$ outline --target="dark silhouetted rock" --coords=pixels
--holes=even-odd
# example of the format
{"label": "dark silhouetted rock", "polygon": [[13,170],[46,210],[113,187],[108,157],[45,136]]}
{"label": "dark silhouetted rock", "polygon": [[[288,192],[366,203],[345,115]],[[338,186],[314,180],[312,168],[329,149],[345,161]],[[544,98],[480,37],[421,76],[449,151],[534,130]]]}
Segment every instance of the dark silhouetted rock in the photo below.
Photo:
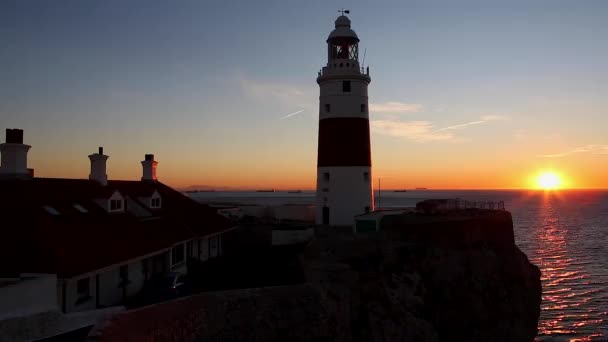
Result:
{"label": "dark silhouetted rock", "polygon": [[318,228],[316,241],[303,256],[303,264],[309,281],[317,285],[335,328],[333,339],[339,341],[509,341],[517,342],[533,341],[537,333],[541,294],[540,272],[514,244],[511,215],[505,211],[469,210],[436,217],[413,214],[386,216],[381,223],[383,229],[379,234],[354,236],[328,228]]}

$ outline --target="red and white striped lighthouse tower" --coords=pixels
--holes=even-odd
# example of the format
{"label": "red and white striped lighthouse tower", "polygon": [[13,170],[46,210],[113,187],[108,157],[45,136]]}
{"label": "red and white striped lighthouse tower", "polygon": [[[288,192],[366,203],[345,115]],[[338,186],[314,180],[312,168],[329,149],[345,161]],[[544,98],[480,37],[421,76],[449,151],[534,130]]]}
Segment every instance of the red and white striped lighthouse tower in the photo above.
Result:
{"label": "red and white striped lighthouse tower", "polygon": [[371,155],[367,89],[370,82],[369,69],[363,70],[358,61],[358,46],[359,40],[356,34],[351,28],[351,21],[342,14],[335,22],[335,28],[330,34],[327,40],[328,50],[328,64],[320,71],[317,79],[320,89],[318,152],[316,207],[316,224],[353,225],[355,216],[373,210],[374,204],[371,176]]}

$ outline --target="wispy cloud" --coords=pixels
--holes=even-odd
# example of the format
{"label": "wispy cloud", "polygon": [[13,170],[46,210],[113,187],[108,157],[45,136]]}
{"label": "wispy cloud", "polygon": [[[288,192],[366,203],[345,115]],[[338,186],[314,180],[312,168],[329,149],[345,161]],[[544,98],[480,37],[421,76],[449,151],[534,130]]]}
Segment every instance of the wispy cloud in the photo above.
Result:
{"label": "wispy cloud", "polygon": [[256,101],[275,103],[282,106],[310,109],[317,107],[317,100],[314,91],[314,87],[302,87],[287,83],[259,81],[242,78],[240,84],[244,95]]}
{"label": "wispy cloud", "polygon": [[437,130],[437,132],[443,131],[450,130],[462,129],[470,126],[482,124],[491,121],[504,121],[509,120],[509,117],[500,115],[485,115],[480,118],[480,120],[470,122],[462,124],[455,125],[442,128]]}
{"label": "wispy cloud", "polygon": [[464,129],[468,127],[483,124],[491,121],[508,120],[508,117],[490,115],[482,117],[478,120],[437,129],[431,121],[403,121],[391,119],[377,120],[372,120],[371,125],[372,129],[375,133],[391,136],[401,137],[421,142],[438,141],[454,141],[459,139],[452,131]]}
{"label": "wispy cloud", "polygon": [[480,120],[485,121],[507,121],[511,120],[511,118],[507,116],[503,115],[485,115],[481,117]]}
{"label": "wispy cloud", "polygon": [[449,140],[454,137],[452,133],[446,132],[438,132],[433,130],[433,124],[428,121],[408,121],[406,122],[390,120],[373,120],[371,123],[372,130],[379,134],[397,137],[401,137],[421,142],[434,141]]}
{"label": "wispy cloud", "polygon": [[369,105],[370,111],[374,112],[385,113],[401,113],[418,112],[422,110],[422,105],[418,104],[398,102],[394,102],[372,103]]}
{"label": "wispy cloud", "polygon": [[280,118],[280,120],[285,119],[290,117],[301,113],[305,111],[302,109],[284,116]]}
{"label": "wispy cloud", "polygon": [[574,148],[558,153],[541,155],[541,157],[548,158],[560,158],[575,154],[583,153],[604,154],[608,154],[608,145],[587,145]]}
{"label": "wispy cloud", "polygon": [[479,121],[475,121],[462,124],[461,124],[450,126],[436,130],[436,132],[440,132],[442,131],[460,129],[465,128],[469,126],[481,124],[487,122],[482,120],[481,120]]}

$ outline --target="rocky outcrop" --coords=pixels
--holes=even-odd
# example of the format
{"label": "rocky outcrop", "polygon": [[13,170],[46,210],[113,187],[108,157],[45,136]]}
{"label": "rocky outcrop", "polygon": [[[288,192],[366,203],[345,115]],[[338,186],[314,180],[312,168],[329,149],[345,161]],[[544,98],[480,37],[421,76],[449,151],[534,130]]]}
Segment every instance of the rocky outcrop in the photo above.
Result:
{"label": "rocky outcrop", "polygon": [[332,340],[339,341],[533,341],[536,335],[541,296],[540,272],[514,244],[511,216],[508,212],[475,210],[439,216],[426,216],[414,214],[387,216],[382,223],[382,231],[378,234],[364,236],[338,232],[329,228],[318,228],[316,240],[302,257],[306,274],[310,282],[317,285],[334,328]]}

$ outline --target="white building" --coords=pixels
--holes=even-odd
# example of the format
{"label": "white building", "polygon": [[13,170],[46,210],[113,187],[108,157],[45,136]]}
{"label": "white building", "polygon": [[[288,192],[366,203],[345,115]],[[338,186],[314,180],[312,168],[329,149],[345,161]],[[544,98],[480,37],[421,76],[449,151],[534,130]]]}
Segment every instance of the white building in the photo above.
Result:
{"label": "white building", "polygon": [[316,205],[316,224],[351,226],[355,215],[373,211],[374,201],[372,188],[371,155],[367,89],[370,82],[369,69],[365,71],[359,64],[358,47],[359,39],[351,27],[351,21],[344,14],[335,21],[335,28],[330,34],[327,40],[328,51],[327,56],[327,65],[322,68],[317,79],[320,89],[317,184]]}
{"label": "white building", "polygon": [[150,275],[171,271],[186,271],[186,259],[190,257],[204,261],[223,254],[223,234],[234,228],[233,224],[210,208],[195,201],[158,181],[156,175],[156,162],[153,155],[144,156],[142,181],[127,181],[107,180],[106,163],[109,157],[103,154],[103,149],[89,156],[92,168],[88,179],[57,179],[32,177],[33,172],[27,170],[27,153],[29,146],[23,144],[23,132],[19,130],[7,130],[7,139],[10,143],[0,145],[2,156],[0,168],[0,216],[3,236],[0,240],[0,278],[25,273],[44,273],[57,275],[57,305],[62,312],[70,312],[96,309],[120,304],[139,291]]}

